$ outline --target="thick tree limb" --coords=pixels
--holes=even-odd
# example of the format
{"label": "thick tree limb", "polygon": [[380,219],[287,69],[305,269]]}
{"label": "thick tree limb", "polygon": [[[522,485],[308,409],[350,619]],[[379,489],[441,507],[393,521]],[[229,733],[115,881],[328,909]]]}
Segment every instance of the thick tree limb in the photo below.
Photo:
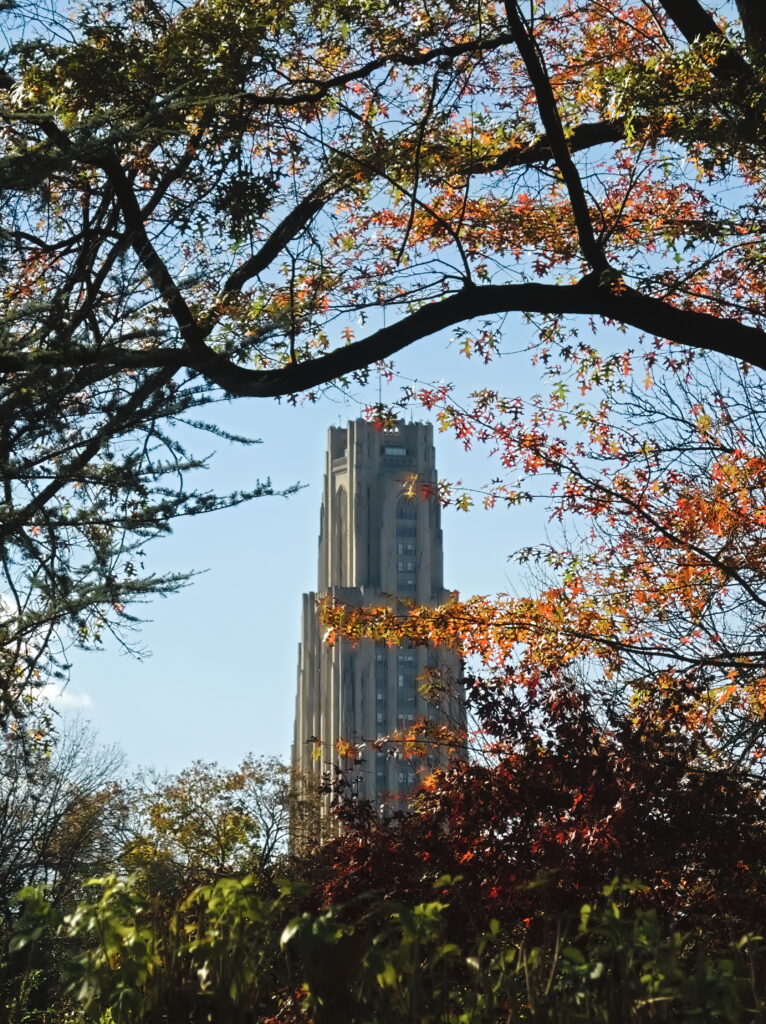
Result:
{"label": "thick tree limb", "polygon": [[750,48],[762,56],[766,55],[766,4],[761,0],[736,0],[736,4],[744,30],[747,44]]}
{"label": "thick tree limb", "polygon": [[721,30],[711,13],[695,0],[660,0],[661,5],[669,17],[675,24],[689,43],[699,38],[704,38],[710,35],[722,35]]}
{"label": "thick tree limb", "polygon": [[115,156],[102,162],[102,166],[113,189],[124,219],[127,240],[173,318],[184,341],[192,352],[204,352],[203,332],[191,311],[181,290],[148,236],[144,223],[143,213],[125,173]]}
{"label": "thick tree limb", "polygon": [[120,370],[159,368],[178,370],[187,368],[198,372],[233,395],[257,397],[278,397],[315,388],[383,360],[419,340],[473,318],[515,312],[563,315],[576,314],[608,318],[689,347],[725,354],[766,370],[766,331],[733,320],[691,310],[678,309],[662,299],[651,297],[627,287],[601,283],[594,274],[573,285],[525,284],[469,286],[448,297],[426,305],[392,325],[384,327],[365,338],[314,359],[264,371],[243,368],[201,345],[193,352],[182,348],[139,351],[114,349],[63,354],[52,352],[0,355],[0,371],[19,373],[64,366],[101,366],[104,378]]}
{"label": "thick tree limb", "polygon": [[[483,174],[518,166],[529,166],[553,159],[553,153],[547,134],[543,134],[527,146],[512,146],[493,157],[475,161],[464,169],[465,174]],[[566,138],[570,154],[605,144],[619,142],[624,139],[625,123],[623,117],[597,122],[588,122],[580,124],[573,128]]]}
{"label": "thick tree limb", "polygon": [[[660,0],[661,6],[689,43],[712,36],[724,39],[724,34],[711,13],[695,0]],[[747,79],[752,78],[752,70],[749,64],[732,45],[715,65],[715,72],[722,79],[742,78]]]}
{"label": "thick tree limb", "polygon": [[195,360],[194,368],[235,396],[273,397],[308,390],[388,358],[417,340],[476,317],[513,312],[593,315],[615,320],[651,334],[692,347],[717,352],[740,359],[766,370],[766,331],[702,312],[679,309],[660,299],[647,296],[624,286],[617,288],[599,283],[593,275],[574,285],[524,284],[469,286],[445,299],[426,305],[393,325],[383,328],[366,338],[312,360],[269,371],[245,370],[212,353],[205,361]]}
{"label": "thick tree limb", "polygon": [[534,90],[538,109],[554,161],[558,167],[568,194],[582,254],[593,270],[601,272],[608,270],[608,262],[602,249],[595,237],[587,200],[580,176],[571,154],[559,113],[557,104],[549,78],[535,40],[519,11],[516,0],[505,0],[505,11],[517,47]]}

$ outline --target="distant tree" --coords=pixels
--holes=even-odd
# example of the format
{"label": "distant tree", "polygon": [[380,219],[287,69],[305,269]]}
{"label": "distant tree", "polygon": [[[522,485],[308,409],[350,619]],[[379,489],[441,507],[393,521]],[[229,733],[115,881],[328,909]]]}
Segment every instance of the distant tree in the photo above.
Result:
{"label": "distant tree", "polygon": [[[497,316],[517,311],[534,319],[543,357],[587,358],[589,350],[561,319],[569,314],[631,326],[659,339],[711,349],[766,367],[763,307],[764,21],[759,0],[738,0],[724,9],[691,0],[582,5],[578,0],[545,0],[530,10],[518,2],[390,4],[377,0],[349,4],[147,0],[118,5],[92,0],[71,16],[62,5],[3,3],[5,30],[0,81],[0,247],[4,284],[0,302],[0,453],[4,482],[0,512],[2,704],[6,714],[22,713],[25,690],[55,669],[55,641],[91,643],[126,624],[130,601],[178,586],[178,576],[159,578],[143,568],[143,544],[174,519],[267,492],[265,484],[226,498],[196,494],[177,478],[200,461],[181,446],[175,424],[195,418],[198,407],[223,396],[291,396],[368,369],[418,339],[452,327],[467,350],[489,358],[499,345]],[[385,327],[370,315],[386,306]],[[463,323],[485,317],[470,335]]]}
{"label": "distant tree", "polygon": [[125,814],[124,796],[119,780],[124,768],[124,757],[118,748],[99,745],[92,729],[84,721],[74,720],[65,724],[50,753],[39,746],[27,747],[19,735],[5,734],[0,749],[0,913],[6,928],[16,912],[14,896],[25,885],[44,885],[54,906],[64,908],[82,895],[82,881],[112,869]]}
{"label": "distant tree", "polygon": [[120,861],[124,871],[142,871],[153,894],[172,902],[199,886],[227,876],[269,876],[286,858],[290,826],[290,812],[297,799],[292,792],[290,769],[276,759],[249,756],[234,770],[220,768],[217,764],[199,761],[172,777],[151,772],[141,775],[130,784],[130,817]]}

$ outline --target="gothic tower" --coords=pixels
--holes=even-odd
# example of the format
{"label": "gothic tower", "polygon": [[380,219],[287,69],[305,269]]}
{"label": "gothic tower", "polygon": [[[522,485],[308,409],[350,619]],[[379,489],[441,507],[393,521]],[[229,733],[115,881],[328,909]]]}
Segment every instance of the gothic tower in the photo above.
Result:
{"label": "gothic tower", "polygon": [[[294,766],[312,786],[338,759],[336,744],[340,738],[358,745],[360,764],[354,768],[359,794],[387,807],[401,806],[418,780],[418,773],[447,758],[434,747],[423,764],[400,758],[395,743],[376,751],[369,742],[396,733],[422,717],[461,727],[464,721],[457,656],[443,649],[409,646],[392,647],[366,640],[354,647],[342,639],[332,647],[322,644],[322,630],[316,614],[317,595],[330,595],[345,603],[375,606],[396,604],[403,601],[432,605],[444,603],[442,537],[431,424],[401,423],[382,431],[364,420],[329,430],[319,541],[318,593],[303,594],[293,755]],[[438,686],[426,687],[427,680],[439,680]]]}

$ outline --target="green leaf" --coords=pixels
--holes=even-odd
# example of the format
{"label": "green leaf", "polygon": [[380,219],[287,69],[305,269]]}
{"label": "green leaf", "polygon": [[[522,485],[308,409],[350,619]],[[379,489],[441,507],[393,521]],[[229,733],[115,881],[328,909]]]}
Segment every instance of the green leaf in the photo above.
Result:
{"label": "green leaf", "polygon": [[392,987],[397,984],[398,976],[393,964],[389,960],[385,965],[382,971],[378,972],[376,976],[378,984],[381,988]]}
{"label": "green leaf", "polygon": [[280,947],[284,948],[294,937],[300,931],[301,919],[299,918],[294,918],[284,928],[280,937]]}

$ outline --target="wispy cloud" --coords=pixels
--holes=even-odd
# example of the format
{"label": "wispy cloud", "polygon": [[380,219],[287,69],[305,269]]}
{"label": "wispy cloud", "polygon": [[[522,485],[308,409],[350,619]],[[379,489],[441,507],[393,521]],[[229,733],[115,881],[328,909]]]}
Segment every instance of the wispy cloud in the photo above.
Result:
{"label": "wispy cloud", "polygon": [[63,688],[55,684],[46,684],[38,691],[40,695],[58,708],[63,709],[85,708],[94,705],[91,697],[85,692],[75,690],[70,687]]}

